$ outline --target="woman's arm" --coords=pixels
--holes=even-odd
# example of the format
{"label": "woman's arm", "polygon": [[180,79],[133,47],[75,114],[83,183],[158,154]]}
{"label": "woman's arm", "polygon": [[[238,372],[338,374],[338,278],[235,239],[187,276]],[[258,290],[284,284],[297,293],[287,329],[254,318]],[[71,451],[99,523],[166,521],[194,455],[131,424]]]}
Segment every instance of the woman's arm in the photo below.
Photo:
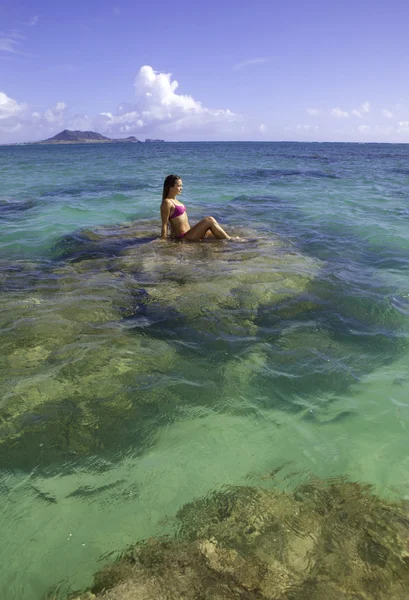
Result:
{"label": "woman's arm", "polygon": [[161,238],[163,239],[167,239],[168,235],[168,225],[171,205],[172,204],[168,201],[163,201],[161,205],[161,217],[162,221],[161,232]]}

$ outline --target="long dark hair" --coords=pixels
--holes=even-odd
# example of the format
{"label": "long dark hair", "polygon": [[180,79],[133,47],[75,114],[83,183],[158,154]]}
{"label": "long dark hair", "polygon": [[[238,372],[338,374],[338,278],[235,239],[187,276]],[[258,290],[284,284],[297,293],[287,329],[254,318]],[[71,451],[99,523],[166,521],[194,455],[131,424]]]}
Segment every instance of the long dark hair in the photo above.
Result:
{"label": "long dark hair", "polygon": [[174,174],[173,174],[166,176],[164,183],[163,189],[162,200],[164,200],[168,195],[169,191],[176,183],[180,178],[180,177]]}

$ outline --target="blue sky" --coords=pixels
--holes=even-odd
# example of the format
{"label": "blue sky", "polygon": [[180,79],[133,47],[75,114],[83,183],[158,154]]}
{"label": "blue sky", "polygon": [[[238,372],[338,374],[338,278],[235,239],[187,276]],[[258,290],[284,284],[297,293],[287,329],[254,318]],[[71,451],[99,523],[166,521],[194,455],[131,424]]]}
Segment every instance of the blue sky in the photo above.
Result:
{"label": "blue sky", "polygon": [[90,129],[114,137],[135,135],[139,138],[158,137],[168,140],[264,140],[409,142],[409,44],[407,40],[409,2],[350,1],[247,1],[167,2],[155,0],[143,3],[127,0],[72,0],[68,3],[32,2],[0,1],[0,143],[41,140],[65,129]]}

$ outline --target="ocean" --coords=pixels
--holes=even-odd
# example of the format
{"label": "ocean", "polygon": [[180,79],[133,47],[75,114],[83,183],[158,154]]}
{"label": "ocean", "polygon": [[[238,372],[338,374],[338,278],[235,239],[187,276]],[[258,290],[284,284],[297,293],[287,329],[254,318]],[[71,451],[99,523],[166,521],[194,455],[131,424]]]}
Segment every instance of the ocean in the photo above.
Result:
{"label": "ocean", "polygon": [[[102,557],[138,540],[172,532],[176,511],[192,499],[235,485],[272,486],[286,491],[311,478],[340,478],[372,485],[377,494],[388,499],[409,498],[409,456],[406,449],[409,427],[409,145],[333,143],[179,143],[0,147],[0,386],[0,562],[2,566],[0,597],[5,600],[38,600],[53,586],[69,590],[89,585]],[[160,241],[160,207],[163,177],[172,172],[183,177],[183,196],[191,224],[210,214],[237,240],[194,243]]]}

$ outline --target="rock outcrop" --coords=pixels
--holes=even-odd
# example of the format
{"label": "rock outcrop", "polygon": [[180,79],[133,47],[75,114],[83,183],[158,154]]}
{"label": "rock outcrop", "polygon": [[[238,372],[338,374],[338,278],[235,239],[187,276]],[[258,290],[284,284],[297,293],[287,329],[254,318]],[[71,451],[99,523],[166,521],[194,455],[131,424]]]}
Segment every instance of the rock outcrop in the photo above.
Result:
{"label": "rock outcrop", "polygon": [[405,600],[409,583],[409,505],[387,503],[371,493],[369,488],[342,480],[328,484],[318,481],[303,484],[292,493],[246,487],[232,487],[184,506],[177,515],[179,526],[175,538],[151,539],[128,549],[115,563],[106,566],[95,575],[94,583],[90,590],[69,597],[78,600],[177,600],[181,599],[246,600]]}

